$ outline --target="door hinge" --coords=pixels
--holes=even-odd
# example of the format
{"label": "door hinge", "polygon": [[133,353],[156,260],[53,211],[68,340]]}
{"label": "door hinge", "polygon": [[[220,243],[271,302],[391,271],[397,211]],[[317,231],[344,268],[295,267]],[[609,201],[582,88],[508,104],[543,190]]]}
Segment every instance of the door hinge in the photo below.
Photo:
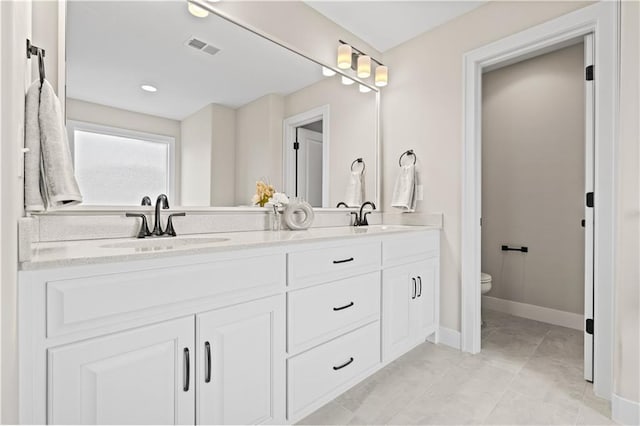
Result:
{"label": "door hinge", "polygon": [[590,65],[586,67],[585,71],[585,75],[586,81],[593,81],[594,79],[594,66],[592,65]]}
{"label": "door hinge", "polygon": [[298,150],[299,148],[299,142],[294,142],[293,147],[294,150]]}
{"label": "door hinge", "polygon": [[594,331],[594,320],[592,319],[586,319],[585,329],[586,333],[593,335]]}
{"label": "door hinge", "polygon": [[586,195],[586,206],[592,208],[594,207],[594,192],[588,192]]}

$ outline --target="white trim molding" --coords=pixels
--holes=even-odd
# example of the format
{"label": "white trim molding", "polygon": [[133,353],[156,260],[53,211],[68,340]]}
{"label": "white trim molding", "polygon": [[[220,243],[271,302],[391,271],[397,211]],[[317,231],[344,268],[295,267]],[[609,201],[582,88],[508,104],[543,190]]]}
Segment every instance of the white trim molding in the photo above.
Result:
{"label": "white trim molding", "polygon": [[457,350],[460,350],[460,338],[461,336],[459,331],[441,326],[439,326],[438,340],[436,343],[434,340],[434,336],[430,336],[427,340],[433,343],[442,344],[448,346]]}
{"label": "white trim molding", "polygon": [[463,351],[476,353],[480,351],[481,330],[481,288],[479,284],[481,268],[481,132],[482,71],[545,53],[591,33],[595,34],[595,73],[596,77],[595,134],[595,167],[594,286],[595,303],[594,312],[595,323],[594,338],[594,392],[601,397],[610,399],[612,390],[613,310],[615,197],[614,179],[616,166],[618,83],[618,3],[601,1],[466,53],[463,62],[464,86],[464,121],[462,210],[461,295],[461,346]]}
{"label": "white trim molding", "polygon": [[614,393],[612,396],[612,419],[616,422],[623,425],[636,425],[640,424],[640,402],[637,402],[626,399],[619,396]]}
{"label": "white trim molding", "polygon": [[583,330],[584,326],[584,315],[549,308],[488,296],[482,296],[482,306],[485,308],[533,320],[547,323],[578,330]]}

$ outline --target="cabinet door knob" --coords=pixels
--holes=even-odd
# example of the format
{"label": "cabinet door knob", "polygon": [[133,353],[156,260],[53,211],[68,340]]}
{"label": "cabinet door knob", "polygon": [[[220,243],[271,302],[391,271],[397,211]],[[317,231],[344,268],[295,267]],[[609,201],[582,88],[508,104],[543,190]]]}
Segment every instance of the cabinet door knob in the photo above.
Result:
{"label": "cabinet door knob", "polygon": [[338,311],[346,309],[352,306],[354,306],[354,302],[353,301],[348,304],[340,307],[334,307],[333,309],[334,311]]}
{"label": "cabinet door knob", "polygon": [[211,347],[209,341],[205,342],[205,360],[206,358],[205,367],[205,383],[209,383],[211,380]]}
{"label": "cabinet door knob", "polygon": [[333,264],[338,264],[350,262],[354,260],[354,258],[352,257],[349,258],[340,260],[335,260],[334,259]]}
{"label": "cabinet door knob", "polygon": [[421,276],[419,276],[417,277],[418,281],[418,292],[417,297],[421,297],[422,291],[422,283]]}
{"label": "cabinet door knob", "polygon": [[346,362],[338,366],[334,366],[333,369],[334,370],[336,371],[341,369],[351,364],[354,360],[353,356],[352,358],[351,356],[350,359]]}
{"label": "cabinet door knob", "polygon": [[411,278],[412,282],[412,300],[416,298],[417,296],[417,289],[416,278]]}
{"label": "cabinet door knob", "polygon": [[184,367],[183,378],[184,376],[183,391],[187,392],[189,391],[190,375],[190,363],[189,350],[188,348],[184,348],[184,361],[183,363]]}

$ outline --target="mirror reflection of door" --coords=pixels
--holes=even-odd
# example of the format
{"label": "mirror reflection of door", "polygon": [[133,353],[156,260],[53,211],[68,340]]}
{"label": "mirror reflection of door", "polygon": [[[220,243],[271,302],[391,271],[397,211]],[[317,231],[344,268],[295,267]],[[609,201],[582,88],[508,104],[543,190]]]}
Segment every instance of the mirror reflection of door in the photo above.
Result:
{"label": "mirror reflection of door", "polygon": [[297,128],[298,139],[297,162],[298,166],[296,170],[297,196],[307,201],[314,207],[322,207],[322,193],[323,149],[322,120],[321,120]]}

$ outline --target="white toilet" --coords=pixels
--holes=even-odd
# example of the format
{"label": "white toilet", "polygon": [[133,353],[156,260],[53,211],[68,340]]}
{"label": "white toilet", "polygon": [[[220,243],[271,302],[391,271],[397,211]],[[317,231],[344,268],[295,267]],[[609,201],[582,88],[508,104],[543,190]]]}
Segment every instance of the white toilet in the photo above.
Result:
{"label": "white toilet", "polygon": [[481,274],[481,294],[485,294],[491,290],[492,286],[492,276],[483,272]]}

